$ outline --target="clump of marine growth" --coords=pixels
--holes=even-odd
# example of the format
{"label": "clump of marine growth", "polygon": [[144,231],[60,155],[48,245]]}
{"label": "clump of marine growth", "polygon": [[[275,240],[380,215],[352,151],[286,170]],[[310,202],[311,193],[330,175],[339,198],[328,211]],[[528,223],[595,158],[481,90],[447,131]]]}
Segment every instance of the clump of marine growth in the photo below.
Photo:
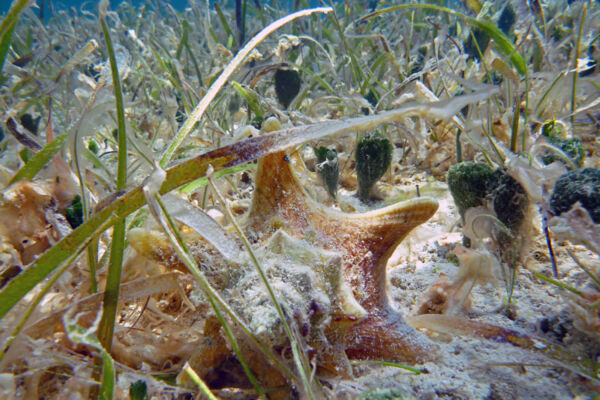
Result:
{"label": "clump of marine growth", "polygon": [[298,71],[290,69],[278,69],[274,75],[274,82],[276,95],[279,101],[286,110],[293,100],[299,93],[302,81]]}
{"label": "clump of marine growth", "polygon": [[330,149],[321,145],[320,147],[314,149],[315,155],[317,159],[316,171],[331,197],[335,200],[336,196],[339,177],[339,164],[337,152],[335,149]]}
{"label": "clump of marine growth", "polygon": [[582,207],[586,209],[594,223],[600,223],[600,170],[593,168],[585,168],[567,172],[558,179],[554,187],[550,200],[550,207],[553,213],[559,215],[570,210],[575,203],[580,202]]}
{"label": "clump of marine growth", "polygon": [[498,19],[497,26],[509,37],[512,33],[512,28],[516,20],[516,14],[510,2],[507,2]]}
{"label": "clump of marine growth", "polygon": [[374,185],[385,173],[391,164],[392,159],[393,147],[390,140],[377,133],[371,135],[367,134],[359,141],[356,150],[356,169],[358,184],[358,195],[361,200],[365,202],[369,201],[372,197]]}
{"label": "clump of marine growth", "polygon": [[77,227],[83,223],[83,208],[81,199],[81,195],[76,195],[71,203],[65,210],[65,215],[67,220],[73,229],[77,228]]}
{"label": "clump of marine growth", "polygon": [[[541,129],[541,135],[547,138],[549,144],[561,150],[573,163],[578,168],[582,167],[585,154],[585,149],[580,138],[576,136],[569,138],[565,138],[562,126],[555,121],[557,120],[550,120],[545,122]],[[557,152],[546,151],[548,152],[543,153],[541,158],[543,163],[547,165],[557,161],[562,161]],[[570,168],[568,164],[566,168]]]}
{"label": "clump of marine growth", "polygon": [[448,170],[447,180],[450,191],[460,214],[464,222],[465,212],[470,208],[483,206],[493,211],[498,219],[508,228],[512,231],[517,230],[524,219],[526,213],[528,202],[525,190],[517,181],[501,169],[495,170],[487,164],[468,162],[463,162],[454,165]]}

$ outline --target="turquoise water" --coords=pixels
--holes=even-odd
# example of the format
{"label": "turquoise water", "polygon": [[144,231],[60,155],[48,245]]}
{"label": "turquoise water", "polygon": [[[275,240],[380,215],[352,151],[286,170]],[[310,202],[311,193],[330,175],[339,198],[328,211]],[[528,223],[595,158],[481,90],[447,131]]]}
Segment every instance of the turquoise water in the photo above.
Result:
{"label": "turquoise water", "polygon": [[[98,1],[66,0],[37,0],[38,8],[39,11],[42,7],[46,16],[53,10],[64,9],[74,7],[78,9],[83,6],[88,10],[92,9],[97,6]],[[189,4],[189,0],[172,0],[163,2],[170,4],[176,9],[181,11]],[[270,1],[258,1],[259,4],[274,3],[278,6],[288,7],[291,8],[294,2],[290,0],[285,1],[268,2]],[[12,0],[0,0],[0,15],[6,13],[10,7]],[[235,1],[221,1],[217,2],[223,7],[223,5],[234,7],[235,5]],[[115,8],[124,0],[110,0],[111,8]],[[312,7],[317,6],[321,3],[316,0],[306,1]],[[139,5],[144,3],[144,0],[130,0],[129,2],[135,5]],[[371,0],[370,3],[375,3],[376,1]],[[250,0],[256,4],[256,1]]]}
{"label": "turquoise water", "polygon": [[[44,14],[47,15],[51,14],[52,10],[56,10],[65,9],[73,7],[77,9],[83,6],[85,9],[89,10],[97,7],[98,1],[67,0],[66,1],[62,0],[58,1],[54,0],[37,0],[38,5],[37,10],[39,13],[42,8]],[[174,0],[166,2],[179,10],[183,10],[188,3],[188,0]],[[3,14],[7,12],[12,2],[11,0],[0,0],[0,14]],[[124,0],[110,0],[111,8],[115,8]],[[139,0],[129,1],[136,5],[142,4],[145,1]]]}

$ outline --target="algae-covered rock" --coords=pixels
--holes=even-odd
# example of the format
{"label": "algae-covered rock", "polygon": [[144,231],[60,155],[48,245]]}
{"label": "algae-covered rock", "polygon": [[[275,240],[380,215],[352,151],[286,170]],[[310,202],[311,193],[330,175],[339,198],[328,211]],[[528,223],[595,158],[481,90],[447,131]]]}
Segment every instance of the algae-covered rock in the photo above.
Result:
{"label": "algae-covered rock", "polygon": [[583,207],[587,210],[595,224],[600,223],[600,170],[593,168],[585,168],[567,172],[558,179],[554,187],[550,200],[550,208],[557,216],[569,210],[575,203],[579,201]]}
{"label": "algae-covered rock", "polygon": [[356,150],[356,168],[358,183],[358,195],[361,200],[366,201],[370,200],[372,188],[375,184],[385,173],[391,164],[392,159],[393,147],[390,140],[379,134],[377,133],[371,135],[367,134],[359,141]]}
{"label": "algae-covered rock", "polygon": [[298,71],[289,69],[278,69],[274,75],[275,92],[279,101],[286,110],[293,100],[299,93],[301,85],[301,79]]}
{"label": "algae-covered rock", "polygon": [[317,162],[316,169],[319,176],[333,199],[337,198],[336,197],[339,175],[339,165],[337,151],[334,149],[329,149],[321,145],[319,148],[315,148],[314,151],[317,158]]}

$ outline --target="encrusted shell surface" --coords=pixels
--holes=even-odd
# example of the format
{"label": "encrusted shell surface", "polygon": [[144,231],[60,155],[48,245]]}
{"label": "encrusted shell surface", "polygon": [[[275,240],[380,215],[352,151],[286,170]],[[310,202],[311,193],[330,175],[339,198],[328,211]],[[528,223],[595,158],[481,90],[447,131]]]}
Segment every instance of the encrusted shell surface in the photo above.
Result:
{"label": "encrusted shell surface", "polygon": [[[421,197],[364,213],[350,214],[337,211],[318,203],[309,197],[295,175],[289,157],[282,151],[260,158],[255,181],[256,185],[250,210],[242,222],[242,227],[251,242],[276,294],[291,322],[301,332],[317,365],[335,373],[348,374],[347,358],[411,362],[424,362],[435,357],[437,345],[408,325],[402,316],[389,305],[386,289],[386,263],[393,250],[411,230],[431,217],[438,208],[435,199]],[[201,267],[215,280],[215,287],[224,291],[234,309],[242,315],[255,334],[275,349],[286,345],[286,339],[274,308],[254,268],[248,258],[235,263],[227,263],[197,234],[188,232],[184,237]],[[164,236],[156,231],[135,230],[129,236],[130,242],[139,252],[168,266],[181,267]]]}

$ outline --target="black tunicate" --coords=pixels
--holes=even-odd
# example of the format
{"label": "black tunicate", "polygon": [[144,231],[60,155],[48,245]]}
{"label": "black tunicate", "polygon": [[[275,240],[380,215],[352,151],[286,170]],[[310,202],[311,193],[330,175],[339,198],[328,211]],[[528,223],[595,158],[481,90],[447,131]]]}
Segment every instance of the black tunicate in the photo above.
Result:
{"label": "black tunicate", "polygon": [[585,168],[567,172],[558,179],[554,187],[550,200],[550,209],[557,215],[567,212],[576,202],[580,202],[583,208],[587,210],[594,223],[600,223],[600,170],[593,168]]}
{"label": "black tunicate", "polygon": [[377,133],[373,135],[365,135],[359,142],[356,149],[356,168],[358,183],[358,194],[360,199],[364,201],[369,200],[372,189],[377,180],[381,178],[387,170],[391,164],[392,159],[393,147],[390,140]]}
{"label": "black tunicate", "polygon": [[37,136],[39,128],[39,124],[42,117],[38,117],[34,119],[32,115],[28,113],[21,115],[20,120],[21,125],[26,128],[26,129],[32,133]]}
{"label": "black tunicate", "polygon": [[498,26],[506,35],[510,35],[510,32],[515,22],[516,18],[516,14],[511,4],[507,3],[502,12],[498,20]]}
{"label": "black tunicate", "polygon": [[299,93],[302,82],[298,71],[289,69],[278,69],[274,75],[274,81],[276,94],[279,101],[286,110],[293,100]]}

